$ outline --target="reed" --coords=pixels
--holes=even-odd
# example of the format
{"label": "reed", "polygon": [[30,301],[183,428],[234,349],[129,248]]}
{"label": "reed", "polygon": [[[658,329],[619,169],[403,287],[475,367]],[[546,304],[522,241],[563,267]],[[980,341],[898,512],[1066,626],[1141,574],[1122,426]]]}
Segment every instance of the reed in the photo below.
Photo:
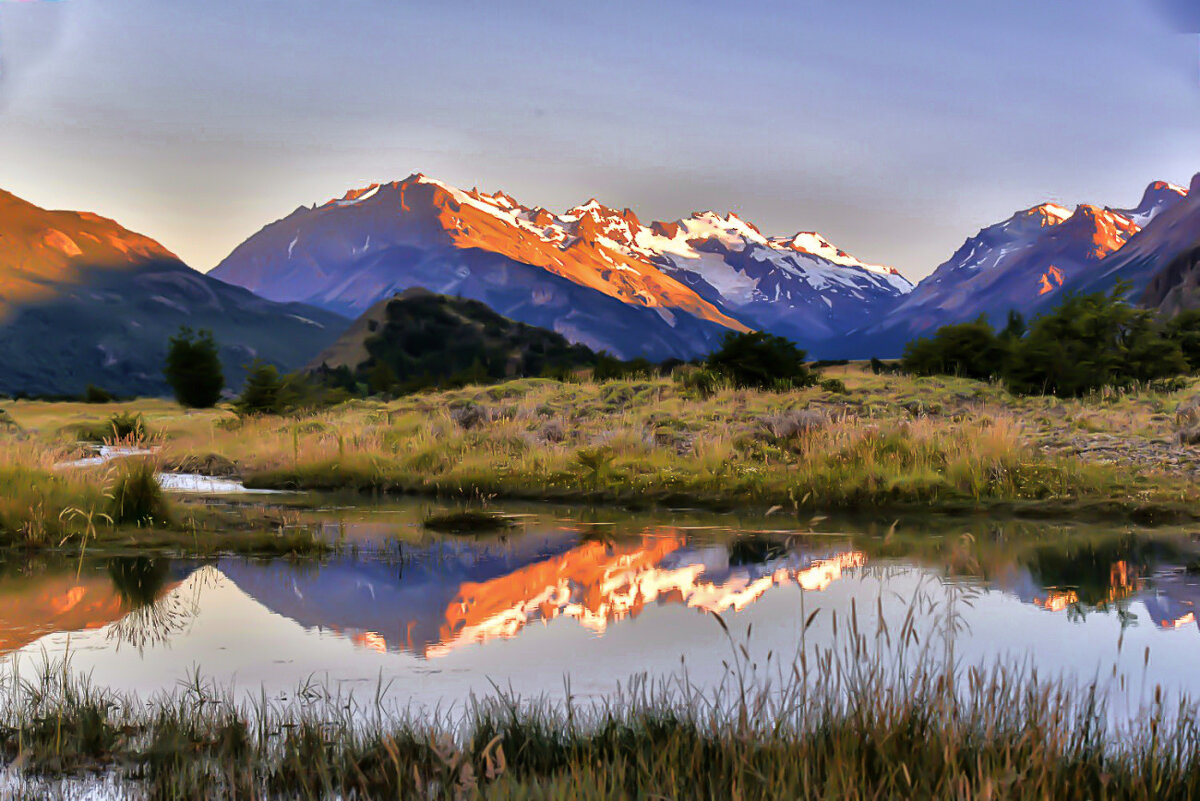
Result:
{"label": "reed", "polygon": [[[65,779],[115,786],[128,797],[161,799],[242,798],[669,798],[692,799],[1042,798],[1185,799],[1200,793],[1200,716],[1189,702],[1173,705],[1157,692],[1130,721],[1113,720],[1102,685],[1047,679],[1020,663],[964,667],[953,658],[954,608],[929,609],[915,598],[905,616],[871,624],[853,608],[842,621],[837,646],[800,649],[792,660],[753,663],[748,639],[715,618],[730,636],[724,678],[715,688],[695,688],[685,676],[634,679],[598,701],[579,702],[566,686],[565,698],[520,699],[503,693],[471,699],[456,712],[397,711],[376,697],[363,703],[312,683],[301,686],[289,703],[241,700],[194,674],[175,692],[146,702],[105,691],[48,659],[32,677],[10,676],[0,704],[0,755],[15,773],[7,785],[31,796]],[[929,639],[921,621],[932,612],[942,622]],[[812,615],[797,622],[805,633],[813,623]]]}

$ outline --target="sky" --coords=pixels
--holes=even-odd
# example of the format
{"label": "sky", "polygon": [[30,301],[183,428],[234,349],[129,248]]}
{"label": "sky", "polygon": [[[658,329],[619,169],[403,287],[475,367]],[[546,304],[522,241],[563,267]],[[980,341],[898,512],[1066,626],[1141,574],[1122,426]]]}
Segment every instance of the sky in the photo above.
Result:
{"label": "sky", "polygon": [[525,204],[564,210],[591,197],[636,211],[643,220],[680,218],[695,210],[733,211],[772,236],[814,229],[863,260],[894,265],[911,278],[923,278],[977,230],[1042,201],[1133,206],[1151,179],[1186,184],[1200,168],[1200,34],[1189,0],[815,0],[556,3],[521,0],[75,0],[0,2],[0,187],[42,206],[95,211],[160,241],[197,269],[209,270],[250,234],[298,207],[340,196],[349,188],[423,172],[457,186],[507,191]]}

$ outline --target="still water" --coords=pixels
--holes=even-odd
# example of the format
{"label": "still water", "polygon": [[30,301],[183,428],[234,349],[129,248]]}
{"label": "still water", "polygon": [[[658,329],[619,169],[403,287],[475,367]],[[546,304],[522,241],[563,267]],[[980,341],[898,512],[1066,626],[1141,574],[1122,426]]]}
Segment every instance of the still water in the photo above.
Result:
{"label": "still water", "polygon": [[436,536],[420,527],[427,505],[306,511],[303,522],[342,544],[339,554],[315,563],[223,557],[205,561],[119,556],[79,560],[8,556],[0,565],[0,675],[32,676],[39,666],[68,656],[71,669],[99,685],[144,696],[177,689],[196,675],[245,697],[286,700],[305,684],[411,709],[448,709],[498,688],[524,696],[603,698],[634,676],[685,676],[701,688],[720,681],[733,650],[717,614],[756,663],[786,662],[801,648],[822,647],[843,637],[852,616],[863,631],[878,630],[879,615],[895,630],[911,609],[926,640],[945,638],[964,665],[1019,660],[1044,674],[1108,682],[1131,711],[1160,684],[1167,693],[1200,696],[1199,576],[1189,570],[1200,550],[1189,533],[988,522],[909,524],[885,528],[818,520],[793,530],[778,521],[668,513],[646,516],[524,508],[518,528],[499,538]]}

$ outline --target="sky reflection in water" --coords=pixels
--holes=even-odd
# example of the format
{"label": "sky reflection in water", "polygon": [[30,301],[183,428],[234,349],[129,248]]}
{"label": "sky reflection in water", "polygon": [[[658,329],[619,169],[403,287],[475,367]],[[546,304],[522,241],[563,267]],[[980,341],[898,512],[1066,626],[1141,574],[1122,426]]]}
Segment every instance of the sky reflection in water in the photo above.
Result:
{"label": "sky reflection in water", "polygon": [[1190,667],[1200,656],[1200,625],[1195,616],[1200,580],[1182,567],[1191,561],[1191,540],[1117,533],[1031,534],[996,536],[997,545],[949,537],[897,541],[859,534],[796,536],[626,521],[613,526],[593,526],[543,515],[503,541],[434,537],[419,533],[408,516],[364,516],[330,529],[351,542],[401,540],[356,556],[346,553],[318,565],[225,558],[208,562],[121,557],[76,564],[27,562],[0,565],[0,648],[6,673],[16,665],[27,677],[39,663],[69,652],[73,669],[89,674],[95,683],[141,694],[174,689],[195,670],[222,686],[283,699],[310,678],[336,690],[372,698],[379,688],[391,703],[443,708],[500,686],[523,695],[564,694],[566,675],[576,697],[602,697],[634,675],[666,676],[686,669],[689,680],[705,687],[720,681],[731,643],[709,613],[720,613],[739,641],[751,624],[750,658],[789,661],[799,646],[803,619],[818,611],[805,640],[810,647],[834,642],[835,614],[844,630],[852,608],[862,631],[875,631],[879,611],[894,631],[912,605],[926,641],[945,629],[950,609],[958,625],[953,653],[966,664],[993,662],[998,657],[1030,660],[1042,674],[1112,681],[1118,703],[1133,708],[1155,685],[1200,697],[1200,679]]}

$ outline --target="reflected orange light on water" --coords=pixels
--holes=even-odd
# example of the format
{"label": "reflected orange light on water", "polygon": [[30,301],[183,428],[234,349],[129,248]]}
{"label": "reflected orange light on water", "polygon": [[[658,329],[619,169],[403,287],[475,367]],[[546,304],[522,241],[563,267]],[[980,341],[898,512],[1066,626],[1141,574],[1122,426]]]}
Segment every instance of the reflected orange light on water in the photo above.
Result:
{"label": "reflected orange light on water", "polygon": [[119,620],[125,612],[121,599],[108,579],[85,579],[81,581],[69,575],[39,578],[32,588],[25,584],[18,592],[6,593],[0,597],[0,653],[7,653],[21,648],[49,633],[64,631],[77,631],[99,628]]}
{"label": "reflected orange light on water", "polygon": [[678,536],[645,539],[637,545],[583,544],[562,555],[529,566],[508,575],[482,583],[465,583],[448,607],[438,642],[425,648],[426,657],[441,656],[465,645],[512,637],[533,620],[549,621],[559,617],[571,618],[592,632],[601,633],[614,621],[635,617],[650,603],[672,603],[714,613],[743,610],[774,586],[792,584],[806,590],[822,590],[841,576],[844,569],[865,565],[865,554],[853,550],[826,560],[819,560],[802,569],[780,567],[760,576],[750,569],[733,569],[719,580],[705,579],[708,566],[701,562],[663,568],[662,561],[685,546],[685,538]]}

